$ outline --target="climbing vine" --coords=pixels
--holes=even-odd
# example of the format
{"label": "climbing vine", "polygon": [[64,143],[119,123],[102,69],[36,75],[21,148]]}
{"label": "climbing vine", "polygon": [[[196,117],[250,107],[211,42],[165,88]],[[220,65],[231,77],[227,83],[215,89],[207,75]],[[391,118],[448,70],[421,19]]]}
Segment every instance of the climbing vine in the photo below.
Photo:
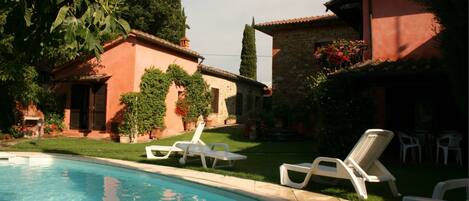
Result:
{"label": "climbing vine", "polygon": [[136,130],[141,134],[150,132],[154,128],[164,128],[164,119],[166,111],[166,97],[170,87],[173,82],[177,85],[185,88],[185,101],[188,107],[187,113],[183,118],[184,121],[191,121],[195,120],[201,115],[208,115],[210,100],[210,94],[208,90],[208,86],[203,79],[201,74],[198,71],[191,76],[179,66],[175,64],[171,64],[165,73],[154,67],[147,69],[142,77],[140,85],[140,93],[132,92],[121,95],[121,103],[125,105],[123,122],[120,128],[120,132],[126,135],[131,134]]}
{"label": "climbing vine", "polygon": [[185,88],[185,101],[188,106],[188,110],[187,114],[183,117],[183,121],[187,122],[196,121],[200,115],[207,116],[209,112],[209,107],[211,96],[208,90],[208,86],[203,79],[201,72],[196,72],[191,76],[186,72],[178,65],[173,64],[168,67],[167,72],[172,78],[175,84]]}

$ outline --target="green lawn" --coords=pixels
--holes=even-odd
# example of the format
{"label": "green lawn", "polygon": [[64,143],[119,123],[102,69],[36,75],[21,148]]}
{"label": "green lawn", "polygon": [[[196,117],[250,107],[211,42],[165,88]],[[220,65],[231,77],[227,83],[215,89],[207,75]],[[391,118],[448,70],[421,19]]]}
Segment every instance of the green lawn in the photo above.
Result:
{"label": "green lawn", "polygon": [[[268,182],[279,183],[279,166],[283,163],[311,162],[316,156],[316,142],[312,140],[306,140],[283,142],[252,142],[242,137],[240,128],[231,127],[209,130],[204,132],[202,139],[205,143],[222,142],[229,144],[231,150],[248,156],[247,160],[236,163],[235,167],[227,169],[203,169],[199,160],[188,163],[183,167],[201,171],[205,171]],[[192,137],[191,133],[145,144],[121,144],[109,141],[103,141],[73,138],[57,138],[43,139],[38,143],[28,140],[23,141],[11,147],[0,147],[4,151],[37,151],[55,153],[61,153],[82,155],[111,158],[162,165],[181,167],[177,162],[178,158],[174,157],[166,160],[146,160],[144,147],[150,144],[169,145],[178,140],[188,140]],[[430,197],[434,186],[437,182],[448,179],[467,177],[467,169],[455,166],[442,167],[431,164],[424,165],[392,164],[384,162],[397,179],[398,190],[404,195],[413,195]],[[344,180],[335,185],[327,185],[314,182],[309,183],[307,190],[336,196],[352,200],[356,199],[354,190],[350,182]],[[401,198],[393,198],[385,183],[372,184],[368,183],[369,200],[401,200]],[[464,190],[449,193],[447,200],[455,200],[464,196]]]}

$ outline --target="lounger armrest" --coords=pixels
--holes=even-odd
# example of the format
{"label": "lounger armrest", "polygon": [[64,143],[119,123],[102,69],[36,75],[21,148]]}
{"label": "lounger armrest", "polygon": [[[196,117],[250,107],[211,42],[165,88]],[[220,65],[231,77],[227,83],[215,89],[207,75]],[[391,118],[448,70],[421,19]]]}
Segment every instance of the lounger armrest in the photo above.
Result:
{"label": "lounger armrest", "polygon": [[324,162],[335,163],[337,168],[339,168],[341,166],[345,168],[346,167],[347,167],[345,163],[341,160],[337,158],[325,157],[317,157],[313,162],[312,166],[313,168],[317,168],[320,164],[320,163]]}
{"label": "lounger armrest", "polygon": [[229,152],[229,145],[224,143],[209,143],[208,145],[213,151],[215,147],[223,147],[224,151]]}
{"label": "lounger armrest", "polygon": [[178,141],[174,142],[172,146],[174,147],[179,144],[194,144],[192,142],[188,141]]}

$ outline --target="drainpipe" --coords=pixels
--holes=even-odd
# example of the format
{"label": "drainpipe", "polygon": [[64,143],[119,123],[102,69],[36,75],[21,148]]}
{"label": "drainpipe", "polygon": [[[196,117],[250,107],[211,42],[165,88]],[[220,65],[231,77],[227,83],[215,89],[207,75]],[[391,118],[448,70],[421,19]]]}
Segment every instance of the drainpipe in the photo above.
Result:
{"label": "drainpipe", "polygon": [[372,0],[368,0],[368,10],[369,20],[368,18],[369,26],[369,36],[370,56],[371,58],[369,59],[373,59],[373,43],[372,39],[373,41],[372,28],[372,19],[373,15],[372,10]]}

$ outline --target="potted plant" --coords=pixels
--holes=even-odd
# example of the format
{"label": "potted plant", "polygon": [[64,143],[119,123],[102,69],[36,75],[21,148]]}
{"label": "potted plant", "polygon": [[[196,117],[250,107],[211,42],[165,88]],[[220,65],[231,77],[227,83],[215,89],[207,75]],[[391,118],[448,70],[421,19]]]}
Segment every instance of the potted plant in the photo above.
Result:
{"label": "potted plant", "polygon": [[122,143],[126,144],[130,143],[130,139],[129,134],[125,133],[119,133],[119,142]]}
{"label": "potted plant", "polygon": [[193,117],[190,115],[189,114],[189,106],[185,98],[179,98],[176,103],[176,107],[175,112],[178,116],[182,117],[183,122],[184,126],[184,130],[189,131],[194,129],[195,127],[195,123],[197,120],[197,118]]}
{"label": "potted plant", "polygon": [[164,127],[156,127],[152,129],[150,133],[150,139],[161,139],[163,134]]}
{"label": "potted plant", "polygon": [[210,117],[210,115],[206,117],[204,117],[205,124],[206,122],[206,127],[213,127],[214,123],[214,121],[213,117]]}
{"label": "potted plant", "polygon": [[229,115],[225,121],[225,124],[228,125],[236,124],[236,117],[237,119],[236,115]]}
{"label": "potted plant", "polygon": [[184,129],[185,131],[189,131],[194,130],[196,125],[197,119],[198,118],[192,117],[184,117],[183,119],[184,125]]}

